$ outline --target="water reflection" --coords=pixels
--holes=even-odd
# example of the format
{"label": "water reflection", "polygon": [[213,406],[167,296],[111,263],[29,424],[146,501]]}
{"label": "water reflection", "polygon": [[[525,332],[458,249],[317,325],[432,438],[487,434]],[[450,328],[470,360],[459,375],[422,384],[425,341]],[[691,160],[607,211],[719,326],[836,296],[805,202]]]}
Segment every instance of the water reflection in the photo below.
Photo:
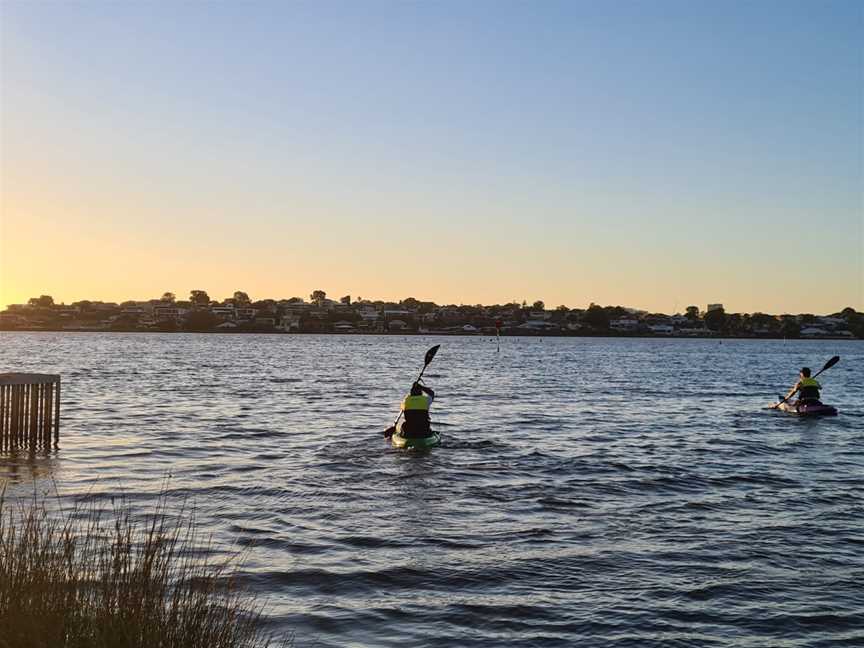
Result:
{"label": "water reflection", "polygon": [[59,451],[55,449],[43,449],[37,450],[19,449],[5,452],[0,455],[0,485],[9,482],[14,483],[53,478],[59,468]]}
{"label": "water reflection", "polygon": [[[864,346],[859,342],[698,341],[694,340],[508,339],[499,354],[484,339],[356,336],[58,335],[49,351],[43,334],[4,335],[0,365],[65,376],[60,451],[0,454],[0,482],[26,496],[36,482],[52,481],[61,497],[109,505],[119,493],[133,499],[143,512],[157,499],[168,474],[171,496],[194,505],[201,527],[221,552],[244,548],[246,584],[265,599],[275,628],[296,632],[299,645],[330,647],[554,645],[571,647],[589,635],[602,645],[626,636],[633,645],[655,645],[660,634],[680,645],[711,645],[722,634],[736,637],[737,648],[777,645],[781,635],[795,648],[838,642],[864,615],[859,581],[849,576],[861,563],[861,494],[864,490],[864,435],[860,391]],[[428,378],[438,395],[433,416],[443,444],[428,454],[394,451],[381,437],[423,353],[437,341],[444,345]],[[826,378],[826,394],[842,415],[827,421],[805,421],[762,409],[789,370],[838,354],[844,359]],[[763,615],[766,588],[787,607],[768,616]],[[813,632],[806,638],[781,634],[803,624]],[[706,601],[725,610],[722,618],[706,618]]]}

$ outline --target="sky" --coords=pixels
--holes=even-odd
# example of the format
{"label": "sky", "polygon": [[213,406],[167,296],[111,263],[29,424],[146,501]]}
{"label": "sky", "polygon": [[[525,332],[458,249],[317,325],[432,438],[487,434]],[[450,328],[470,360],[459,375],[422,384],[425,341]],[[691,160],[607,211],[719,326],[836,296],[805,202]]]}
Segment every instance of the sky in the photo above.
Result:
{"label": "sky", "polygon": [[864,310],[864,3],[857,1],[712,1],[422,2],[26,2],[0,1],[0,305],[50,293],[56,301],[149,299],[202,288],[219,300],[243,289],[254,299],[304,297],[319,288],[332,297],[427,300],[468,304],[542,300],[549,306],[585,307],[592,302],[664,312],[722,302],[730,312],[831,313],[848,306]]}

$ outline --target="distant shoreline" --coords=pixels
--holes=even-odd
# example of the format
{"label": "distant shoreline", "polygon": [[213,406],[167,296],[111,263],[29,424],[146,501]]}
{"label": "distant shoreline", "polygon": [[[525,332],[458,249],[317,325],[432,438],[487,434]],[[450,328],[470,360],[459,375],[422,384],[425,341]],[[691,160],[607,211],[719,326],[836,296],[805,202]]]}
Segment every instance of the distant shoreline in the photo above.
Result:
{"label": "distant shoreline", "polygon": [[[102,334],[125,333],[156,334],[254,335],[303,336],[321,335],[326,336],[385,336],[389,337],[408,336],[476,337],[496,339],[489,333],[449,331],[364,331],[358,330],[349,332],[341,331],[307,331],[229,330],[161,330],[151,329],[145,330],[134,328],[122,329],[62,328],[1,328],[0,333],[31,333],[35,332],[52,333],[91,333]],[[661,335],[646,333],[618,332],[605,331],[601,332],[559,332],[555,331],[533,332],[506,332],[502,330],[501,338],[519,337],[524,338],[623,338],[658,339],[773,340],[836,341],[841,340],[862,342],[861,338],[842,336],[796,337],[787,337],[775,335],[731,335],[719,334]]]}

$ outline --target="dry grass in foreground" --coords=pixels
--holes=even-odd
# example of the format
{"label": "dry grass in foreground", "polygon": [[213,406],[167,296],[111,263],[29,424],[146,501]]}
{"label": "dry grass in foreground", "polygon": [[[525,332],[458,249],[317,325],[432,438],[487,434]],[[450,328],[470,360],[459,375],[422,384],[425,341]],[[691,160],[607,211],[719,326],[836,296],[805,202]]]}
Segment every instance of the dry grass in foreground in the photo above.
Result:
{"label": "dry grass in foreground", "polygon": [[271,644],[261,629],[261,609],[254,599],[239,591],[226,567],[211,563],[207,551],[196,551],[196,533],[192,515],[173,517],[167,515],[164,496],[147,523],[141,524],[131,520],[128,503],[114,508],[112,514],[102,514],[92,506],[62,513],[48,511],[45,499],[38,496],[11,504],[0,494],[0,648],[260,648]]}

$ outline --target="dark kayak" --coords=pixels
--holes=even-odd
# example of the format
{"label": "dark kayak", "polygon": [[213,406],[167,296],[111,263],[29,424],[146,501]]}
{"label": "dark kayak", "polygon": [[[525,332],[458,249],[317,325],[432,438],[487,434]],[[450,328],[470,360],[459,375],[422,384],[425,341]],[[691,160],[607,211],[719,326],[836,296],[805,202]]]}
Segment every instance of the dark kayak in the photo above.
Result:
{"label": "dark kayak", "polygon": [[786,402],[781,403],[775,408],[782,411],[799,416],[835,416],[839,413],[835,407],[818,402],[812,402],[797,404]]}

